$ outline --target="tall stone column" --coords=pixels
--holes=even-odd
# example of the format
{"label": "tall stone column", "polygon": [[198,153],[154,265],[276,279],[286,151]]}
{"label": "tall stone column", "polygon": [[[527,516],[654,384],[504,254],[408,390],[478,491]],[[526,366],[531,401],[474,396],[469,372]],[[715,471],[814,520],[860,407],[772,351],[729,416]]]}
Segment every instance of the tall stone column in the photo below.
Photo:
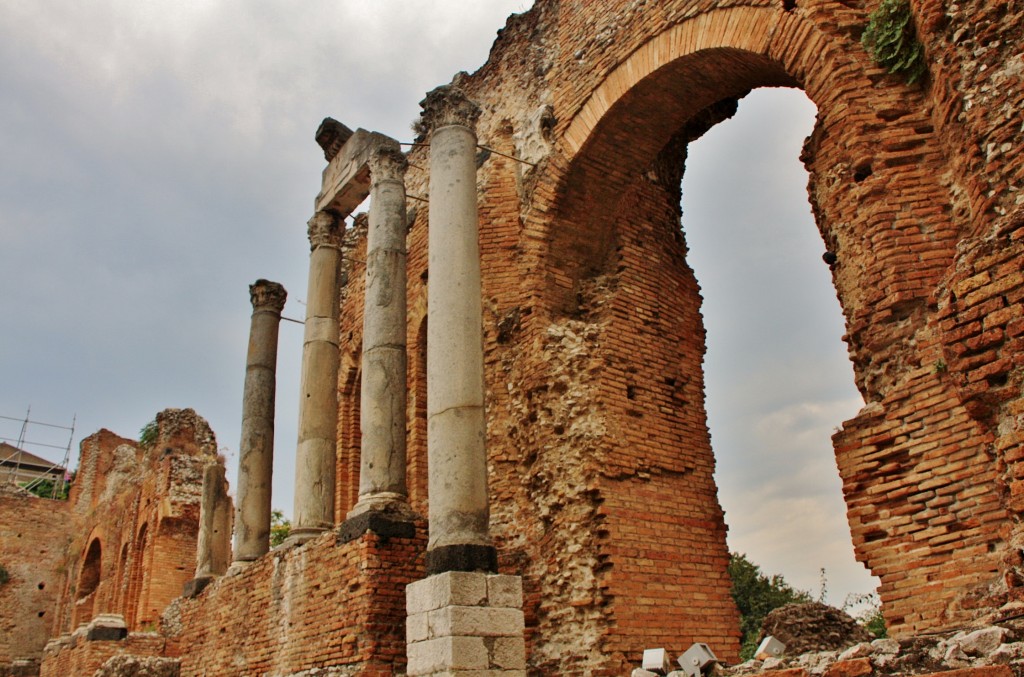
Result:
{"label": "tall stone column", "polygon": [[269,550],[274,432],[277,351],[280,318],[288,294],[280,283],[260,279],[249,287],[252,312],[243,399],[242,425],[238,474],[238,499],[234,548],[234,559],[238,562],[247,562],[257,559]]}
{"label": "tall stone column", "polygon": [[294,511],[290,541],[303,542],[334,526],[334,495],[338,406],[337,387],[339,364],[339,279],[343,223],[329,212],[319,211],[309,221],[309,235],[311,250],[302,365]]}
{"label": "tall stone column", "polygon": [[427,374],[428,408],[429,537],[426,563],[428,575],[451,571],[496,571],[496,553],[489,534],[489,513],[486,463],[481,288],[476,181],[476,123],[481,109],[453,85],[434,89],[421,104],[423,112],[419,131],[429,133],[430,150]]}
{"label": "tall stone column", "polygon": [[398,143],[393,141],[379,144],[371,153],[368,161],[371,175],[370,202],[366,263],[366,286],[364,304],[360,427],[361,446],[359,498],[349,515],[350,519],[367,512],[383,513],[396,518],[411,518],[406,485],[406,363],[407,304],[406,299],[406,197],[404,179],[407,163]]}

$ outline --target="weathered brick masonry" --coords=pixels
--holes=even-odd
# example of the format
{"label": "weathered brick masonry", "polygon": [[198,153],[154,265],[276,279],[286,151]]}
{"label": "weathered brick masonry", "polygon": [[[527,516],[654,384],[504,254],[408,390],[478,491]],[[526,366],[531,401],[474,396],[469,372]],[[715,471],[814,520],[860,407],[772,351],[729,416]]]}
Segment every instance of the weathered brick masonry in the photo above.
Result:
{"label": "weathered brick masonry", "polygon": [[[1019,597],[1021,456],[1021,201],[1022,9],[1014,3],[911,3],[930,69],[924,86],[911,85],[875,66],[858,40],[875,1],[601,2],[540,0],[528,14],[510,19],[483,69],[455,80],[485,111],[478,127],[481,144],[535,164],[522,164],[494,154],[482,159],[479,175],[493,518],[505,570],[526,576],[530,663],[535,669],[618,674],[643,646],[709,641],[725,656],[736,650],[735,613],[727,596],[725,530],[712,477],[713,461],[705,422],[701,365],[704,350],[699,290],[686,263],[678,191],[687,142],[730,113],[733,100],[758,86],[799,86],[818,105],[818,120],[802,156],[811,176],[808,192],[825,248],[837,254],[833,277],[847,321],[846,339],[866,408],[835,437],[857,555],[880,579],[886,617],[894,634],[947,628],[989,614]],[[425,210],[419,210],[410,231],[410,300],[425,306]],[[342,312],[343,349],[358,354],[361,299],[353,286]],[[411,458],[424,454],[417,417],[411,416]],[[410,195],[425,195],[426,178],[414,168],[408,177]],[[409,346],[417,345],[420,311],[410,324]],[[415,391],[423,378],[411,358],[410,378]],[[426,167],[424,151],[413,151],[413,167]],[[348,280],[360,279],[356,261]]]}
{"label": "weathered brick masonry", "polygon": [[[509,19],[483,68],[454,80],[484,110],[476,131],[483,147],[478,162],[491,520],[501,572],[522,575],[530,673],[619,676],[638,663],[642,648],[660,645],[680,652],[695,640],[709,643],[727,660],[738,653],[738,615],[729,595],[725,520],[718,502],[703,396],[704,335],[699,287],[689,266],[679,193],[688,143],[734,112],[737,99],[758,86],[800,87],[818,106],[817,122],[801,156],[810,173],[808,193],[846,320],[846,341],[865,408],[833,437],[856,554],[880,580],[884,614],[893,635],[946,629],[998,616],[1024,601],[1024,450],[1024,198],[1021,191],[1024,93],[1024,9],[1019,2],[909,0],[929,69],[924,85],[911,85],[875,66],[858,40],[876,0],[537,0],[532,10]],[[161,620],[163,645],[139,649],[179,657],[183,674],[287,674],[321,666],[343,666],[352,674],[387,675],[404,667],[402,589],[423,574],[424,524],[413,535],[341,537],[330,532],[298,548],[278,550],[219,579],[196,598],[174,601]],[[123,609],[132,630],[150,626],[180,584],[166,564],[196,544],[185,527],[196,517],[191,497],[170,516],[145,507],[149,489],[133,497],[108,497],[131,523],[87,518],[95,500],[73,501],[83,524],[53,630],[65,630],[101,611]],[[335,518],[340,523],[359,497],[359,361],[361,356],[366,222],[359,218],[345,240],[340,319],[339,426]],[[410,199],[408,247],[408,464],[410,505],[427,515],[426,390],[427,208]],[[428,199],[427,150],[411,150],[407,194]],[[104,494],[99,479],[117,471],[116,463],[94,473],[85,461],[76,492]],[[67,648],[46,658],[43,674],[64,674],[85,649]],[[171,462],[155,461],[159,477],[195,477]],[[114,578],[87,574],[93,562]]]}
{"label": "weathered brick masonry", "polygon": [[59,570],[63,562],[70,531],[70,511],[67,503],[29,496],[0,494],[0,562],[10,579],[0,586],[0,671],[17,659],[39,658],[49,636],[60,580]]}

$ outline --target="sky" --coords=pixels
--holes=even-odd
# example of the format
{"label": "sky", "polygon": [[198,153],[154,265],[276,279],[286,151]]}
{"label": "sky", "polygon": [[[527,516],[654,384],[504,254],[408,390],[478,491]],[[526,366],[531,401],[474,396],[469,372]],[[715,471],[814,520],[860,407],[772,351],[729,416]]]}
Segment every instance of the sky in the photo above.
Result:
{"label": "sky", "polygon": [[[0,306],[0,438],[17,441],[28,409],[33,420],[76,430],[29,425],[27,450],[59,462],[70,441],[73,463],[80,439],[104,427],[131,439],[164,407],[192,407],[210,422],[235,478],[250,305],[247,286],[260,277],[278,281],[290,292],[283,316],[303,319],[309,249],[305,231],[325,162],[313,134],[326,115],[409,142],[423,93],[481,65],[507,15],[528,9],[533,0],[359,1],[177,0],[173,3],[130,0],[5,0],[0,6]],[[795,90],[757,90],[741,103],[739,114],[691,145],[683,187],[683,223],[705,299],[708,410],[731,549],[817,596],[825,567],[829,602],[840,605],[848,592],[870,592],[876,583],[854,559],[829,436],[861,406],[844,346],[842,319],[806,198],[806,174],[798,160],[800,145],[813,126],[814,105]],[[302,326],[282,321],[279,348],[274,506],[291,513]]]}

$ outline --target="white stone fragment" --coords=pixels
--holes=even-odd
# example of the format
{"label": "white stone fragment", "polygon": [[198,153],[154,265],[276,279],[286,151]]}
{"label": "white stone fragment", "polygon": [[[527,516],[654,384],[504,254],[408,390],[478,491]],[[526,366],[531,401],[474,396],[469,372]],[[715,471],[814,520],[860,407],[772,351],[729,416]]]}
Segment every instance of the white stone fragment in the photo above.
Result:
{"label": "white stone fragment", "polygon": [[992,662],[998,664],[1007,664],[1018,661],[1024,661],[1024,642],[1017,642],[999,645],[989,656]]}
{"label": "white stone fragment", "polygon": [[874,648],[872,644],[867,642],[862,642],[849,647],[840,654],[837,659],[839,661],[844,661],[867,657],[872,655],[874,652]]}
{"label": "white stone fragment", "polygon": [[871,643],[872,648],[875,655],[887,655],[894,656],[899,654],[901,650],[899,643],[897,640],[885,638],[887,639],[875,639]]}
{"label": "white stone fragment", "polygon": [[985,656],[996,650],[1003,642],[1009,631],[1001,627],[993,626],[974,631],[955,638],[965,654],[972,656]]}

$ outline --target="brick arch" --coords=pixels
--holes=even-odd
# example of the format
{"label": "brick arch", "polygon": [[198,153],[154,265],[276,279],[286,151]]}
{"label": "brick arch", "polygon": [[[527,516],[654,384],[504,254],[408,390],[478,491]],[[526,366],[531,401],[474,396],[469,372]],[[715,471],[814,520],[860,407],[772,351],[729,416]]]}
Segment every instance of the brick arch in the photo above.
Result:
{"label": "brick arch", "polygon": [[103,564],[104,549],[102,532],[97,529],[88,537],[86,548],[82,552],[81,563],[76,580],[74,598],[73,626],[90,621],[94,615],[99,611],[100,605],[98,601],[102,593],[101,588],[105,572]]}
{"label": "brick arch", "polygon": [[[952,194],[943,182],[950,165],[934,129],[929,95],[881,73],[848,34],[823,31],[801,14],[768,7],[735,7],[707,12],[666,27],[610,66],[593,88],[560,109],[553,154],[539,176],[528,227],[547,243],[538,252],[542,291],[557,318],[604,317],[601,332],[609,365],[601,386],[607,433],[600,461],[604,469],[653,467],[664,472],[691,472],[684,459],[636,460],[659,449],[629,435],[630,420],[664,405],[666,421],[680,401],[700,412],[689,420],[669,421],[670,430],[686,430],[686,444],[697,450],[696,465],[713,464],[704,416],[700,358],[704,349],[698,289],[685,267],[685,247],[664,236],[673,219],[670,189],[660,171],[666,157],[679,159],[678,143],[690,126],[721,104],[760,86],[799,86],[819,108],[817,122],[802,157],[810,173],[809,198],[825,248],[839,255],[832,277],[846,318],[847,340],[858,388],[870,406],[834,438],[857,558],[882,579],[881,593],[894,631],[928,630],[965,620],[973,614],[967,604],[997,578],[1003,537],[982,522],[1008,518],[998,504],[995,455],[986,432],[971,417],[950,381],[938,375],[937,321],[933,295],[950,271],[965,224],[954,222]],[[630,344],[665,315],[690,323],[689,344],[664,354]],[[604,516],[614,540],[633,509],[626,498],[602,496]],[[975,520],[931,500],[935,486],[986,516]],[[966,529],[977,548],[968,559],[947,546],[957,529]],[[972,468],[950,477],[939,460],[950,453]],[[661,361],[663,373],[645,373],[630,350]],[[930,434],[920,421],[955,420],[941,436]],[[954,586],[929,584],[951,570],[958,571]],[[704,500],[717,507],[716,491],[708,473]],[[875,485],[880,476],[895,497],[883,499]],[[989,485],[984,494],[964,479],[970,474]],[[640,222],[661,224],[662,232],[637,230]],[[676,276],[652,256],[680,267]],[[564,95],[572,84],[555,83],[554,90]],[[673,305],[672,294],[688,295],[687,302]],[[639,308],[647,315],[643,322],[633,318]],[[643,266],[655,271],[627,276]],[[632,593],[608,587],[611,595]]]}

